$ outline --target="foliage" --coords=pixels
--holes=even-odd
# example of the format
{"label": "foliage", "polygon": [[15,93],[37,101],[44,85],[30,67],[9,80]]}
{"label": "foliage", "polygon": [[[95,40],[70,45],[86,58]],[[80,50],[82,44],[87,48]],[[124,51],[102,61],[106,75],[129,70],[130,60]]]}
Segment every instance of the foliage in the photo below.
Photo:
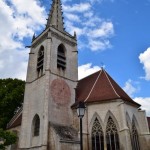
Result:
{"label": "foliage", "polygon": [[8,78],[10,79],[0,79],[0,128],[1,128],[5,129],[7,124],[14,115],[16,110],[22,105],[24,96],[25,81],[20,80],[16,79],[12,79]]}
{"label": "foliage", "polygon": [[0,143],[0,150],[5,150],[5,146],[7,146],[13,144],[17,141],[17,135],[15,133],[7,131],[5,131],[2,129],[0,129],[0,139],[2,140],[3,138],[3,143]]}

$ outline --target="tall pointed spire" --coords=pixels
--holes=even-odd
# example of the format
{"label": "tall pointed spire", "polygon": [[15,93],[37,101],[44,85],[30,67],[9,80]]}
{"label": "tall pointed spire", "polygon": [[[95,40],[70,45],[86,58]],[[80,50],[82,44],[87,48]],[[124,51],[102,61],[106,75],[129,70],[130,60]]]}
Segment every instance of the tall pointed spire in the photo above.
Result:
{"label": "tall pointed spire", "polygon": [[62,13],[63,15],[62,10],[61,1],[59,0],[53,0],[53,1],[49,15],[47,22],[46,28],[49,28],[47,27],[52,26],[61,31],[64,31],[64,27],[63,18]]}

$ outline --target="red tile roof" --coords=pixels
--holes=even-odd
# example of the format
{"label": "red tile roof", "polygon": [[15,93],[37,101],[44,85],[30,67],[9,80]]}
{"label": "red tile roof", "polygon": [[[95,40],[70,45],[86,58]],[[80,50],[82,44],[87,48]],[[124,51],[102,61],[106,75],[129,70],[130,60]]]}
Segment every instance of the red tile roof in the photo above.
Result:
{"label": "red tile roof", "polygon": [[83,101],[87,103],[95,102],[99,102],[109,100],[121,99],[127,102],[129,102],[133,104],[138,106],[139,107],[140,105],[133,101],[123,90],[109,75],[104,69],[101,70],[79,81],[77,86],[76,93],[76,102],[81,101]]}

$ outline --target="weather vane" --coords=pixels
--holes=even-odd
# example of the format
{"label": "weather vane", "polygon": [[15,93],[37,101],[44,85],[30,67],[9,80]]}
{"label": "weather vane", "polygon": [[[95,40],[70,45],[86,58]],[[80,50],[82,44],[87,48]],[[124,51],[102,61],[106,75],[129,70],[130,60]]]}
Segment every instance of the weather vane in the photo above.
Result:
{"label": "weather vane", "polygon": [[103,68],[104,70],[105,66],[103,62],[99,63],[102,64],[100,66],[102,70]]}

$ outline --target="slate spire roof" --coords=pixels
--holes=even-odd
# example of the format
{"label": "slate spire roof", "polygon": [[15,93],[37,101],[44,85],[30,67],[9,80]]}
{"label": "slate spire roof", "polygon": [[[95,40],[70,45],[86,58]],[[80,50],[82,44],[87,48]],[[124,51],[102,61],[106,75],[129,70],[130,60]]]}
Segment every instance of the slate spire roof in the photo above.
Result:
{"label": "slate spire roof", "polygon": [[63,14],[62,16],[63,12],[62,11],[61,0],[53,0],[51,8],[47,21],[46,28],[50,27],[51,26],[52,26],[59,30],[60,31],[64,31]]}
{"label": "slate spire roof", "polygon": [[133,101],[125,92],[110,76],[104,69],[101,70],[79,81],[77,86],[76,93],[76,102],[81,101],[83,101],[87,103],[107,101],[111,100],[122,99],[123,101],[131,103],[138,106],[139,107],[140,105]]}

